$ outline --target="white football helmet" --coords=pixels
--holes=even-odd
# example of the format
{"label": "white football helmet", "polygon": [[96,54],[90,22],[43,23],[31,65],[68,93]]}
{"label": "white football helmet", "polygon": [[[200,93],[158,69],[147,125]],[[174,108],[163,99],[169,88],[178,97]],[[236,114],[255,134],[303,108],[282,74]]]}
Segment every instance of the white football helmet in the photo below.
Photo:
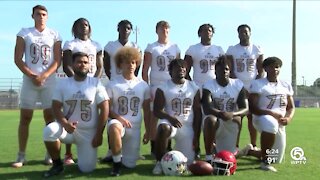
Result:
{"label": "white football helmet", "polygon": [[181,152],[177,151],[173,150],[175,151],[170,151],[168,152],[162,157],[161,162],[162,169],[165,175],[174,176],[176,175],[180,175],[184,174],[187,170],[187,157],[184,156]]}

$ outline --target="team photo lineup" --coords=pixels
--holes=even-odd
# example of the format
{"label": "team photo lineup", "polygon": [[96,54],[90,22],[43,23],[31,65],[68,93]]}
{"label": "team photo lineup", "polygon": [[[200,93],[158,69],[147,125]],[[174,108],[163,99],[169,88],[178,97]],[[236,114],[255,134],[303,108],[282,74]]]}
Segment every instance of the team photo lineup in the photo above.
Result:
{"label": "team photo lineup", "polygon": [[[141,153],[141,144],[148,144],[153,162],[152,174],[173,176],[188,175],[235,175],[238,168],[237,159],[249,156],[256,158],[259,169],[273,173],[278,171],[273,164],[279,164],[283,162],[286,149],[286,127],[292,120],[295,112],[294,93],[291,84],[278,78],[284,61],[275,56],[265,57],[261,47],[251,42],[251,27],[247,24],[240,24],[237,28],[238,44],[230,45],[226,51],[211,42],[216,28],[210,24],[200,24],[197,32],[200,42],[189,46],[182,58],[179,45],[169,40],[170,23],[164,20],[158,21],[154,26],[158,40],[151,42],[143,49],[128,39],[134,29],[132,23],[126,19],[119,21],[117,27],[118,39],[108,42],[104,47],[91,38],[91,24],[84,16],[74,20],[70,27],[74,39],[66,40],[56,31],[46,25],[50,10],[42,5],[36,5],[31,9],[34,26],[22,29],[17,33],[14,54],[14,62],[23,74],[23,79],[20,98],[20,120],[18,128],[18,146],[16,158],[12,164],[14,168],[28,167],[26,149],[28,141],[29,126],[38,102],[40,102],[44,120],[43,137],[44,161],[50,168],[42,174],[44,178],[61,175],[67,166],[76,164],[81,173],[91,173],[96,169],[97,159],[101,158],[100,163],[109,163],[112,167],[106,176],[121,176],[123,169],[135,169],[138,161],[145,158]],[[240,134],[244,131],[249,131],[249,142],[245,142],[246,146],[240,147]],[[104,157],[98,157],[98,147],[108,146]],[[242,126],[243,121],[247,121],[248,127]],[[200,144],[204,144],[204,149],[200,148]]]}

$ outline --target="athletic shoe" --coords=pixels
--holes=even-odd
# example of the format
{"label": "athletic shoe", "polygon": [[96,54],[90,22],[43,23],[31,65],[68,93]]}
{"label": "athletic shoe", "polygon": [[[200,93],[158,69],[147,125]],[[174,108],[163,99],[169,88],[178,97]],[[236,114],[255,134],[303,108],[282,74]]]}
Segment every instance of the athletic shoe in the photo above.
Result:
{"label": "athletic shoe", "polygon": [[120,172],[121,166],[122,165],[121,161],[116,163],[114,161],[113,164],[113,168],[111,172],[111,176],[120,176]]}
{"label": "athletic shoe", "polygon": [[249,151],[249,150],[253,150],[253,148],[252,144],[247,144],[243,149],[239,150],[237,154],[236,153],[236,157],[238,157],[247,156]]}
{"label": "athletic shoe", "polygon": [[16,163],[15,161],[12,165],[12,167],[17,168],[19,168],[23,166],[26,161],[25,157],[25,153],[21,153],[19,152],[17,156],[17,158]]}
{"label": "athletic shoe", "polygon": [[157,161],[155,166],[152,172],[153,172],[154,175],[161,175],[162,173],[162,167],[160,161]]}
{"label": "athletic shoe", "polygon": [[46,178],[56,175],[57,175],[63,172],[64,170],[63,164],[59,165],[54,166],[56,165],[53,166],[47,171],[43,174],[43,177]]}
{"label": "athletic shoe", "polygon": [[75,163],[73,159],[73,158],[72,154],[65,154],[64,161],[64,165],[71,165]]}
{"label": "athletic shoe", "polygon": [[146,159],[145,156],[141,155],[139,157],[140,160],[145,160]]}
{"label": "athletic shoe", "polygon": [[277,169],[276,169],[272,166],[269,164],[267,164],[263,162],[261,162],[260,168],[263,170],[267,171],[276,172],[277,172]]}
{"label": "athletic shoe", "polygon": [[46,153],[44,161],[45,166],[46,165],[52,165],[53,162],[52,159],[48,153]]}
{"label": "athletic shoe", "polygon": [[256,151],[260,151],[261,149],[259,147],[255,146],[253,146],[253,150]]}
{"label": "athletic shoe", "polygon": [[107,156],[100,160],[101,163],[112,163],[113,161],[113,160],[112,156]]}

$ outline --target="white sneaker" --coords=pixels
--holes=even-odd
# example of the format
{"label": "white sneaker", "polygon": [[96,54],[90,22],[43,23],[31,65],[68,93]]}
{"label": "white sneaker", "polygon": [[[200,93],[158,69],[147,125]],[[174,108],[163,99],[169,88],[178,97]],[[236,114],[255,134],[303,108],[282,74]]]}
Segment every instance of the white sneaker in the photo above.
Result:
{"label": "white sneaker", "polygon": [[65,154],[64,160],[64,164],[67,165],[71,165],[76,163],[74,162],[72,154]]}
{"label": "white sneaker", "polygon": [[253,150],[253,148],[252,144],[247,144],[244,148],[237,152],[239,153],[236,154],[236,158],[237,157],[247,156],[249,151],[249,150]]}
{"label": "white sneaker", "polygon": [[18,153],[17,157],[18,155],[16,162],[15,161],[12,165],[12,167],[17,168],[19,168],[23,166],[26,161],[25,157],[25,153]]}
{"label": "white sneaker", "polygon": [[256,151],[260,151],[262,149],[258,148],[260,147],[254,146],[252,150]]}
{"label": "white sneaker", "polygon": [[139,157],[140,160],[145,160],[146,159],[145,156],[141,155]]}
{"label": "white sneaker", "polygon": [[46,153],[44,161],[45,166],[46,165],[52,165],[53,163],[52,159],[48,153]]}
{"label": "white sneaker", "polygon": [[160,161],[157,161],[155,166],[152,172],[153,172],[154,175],[161,175],[162,173],[162,169]]}
{"label": "white sneaker", "polygon": [[277,169],[276,169],[272,166],[269,164],[267,164],[263,162],[261,162],[260,168],[263,170],[267,171],[276,172],[277,172]]}

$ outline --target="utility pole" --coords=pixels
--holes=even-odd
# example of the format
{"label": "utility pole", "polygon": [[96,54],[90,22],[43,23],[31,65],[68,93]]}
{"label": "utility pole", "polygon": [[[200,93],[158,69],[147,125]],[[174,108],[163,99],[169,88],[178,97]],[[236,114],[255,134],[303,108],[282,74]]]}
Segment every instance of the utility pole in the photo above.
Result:
{"label": "utility pole", "polygon": [[296,75],[296,0],[293,0],[293,11],[292,34],[292,84],[294,91],[294,95],[297,96],[298,94],[297,90]]}
{"label": "utility pole", "polygon": [[139,30],[137,26],[136,26],[134,30],[135,36],[135,43],[138,44],[138,36]]}

